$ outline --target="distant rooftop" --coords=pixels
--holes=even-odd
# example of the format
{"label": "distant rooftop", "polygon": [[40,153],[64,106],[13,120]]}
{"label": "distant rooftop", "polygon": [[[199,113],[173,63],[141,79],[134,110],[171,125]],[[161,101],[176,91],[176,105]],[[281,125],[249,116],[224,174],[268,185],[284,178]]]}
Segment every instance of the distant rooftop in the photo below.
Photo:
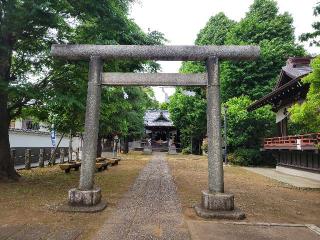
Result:
{"label": "distant rooftop", "polygon": [[174,127],[174,125],[172,121],[170,119],[170,115],[168,111],[166,110],[147,110],[144,117],[144,125],[147,127]]}
{"label": "distant rooftop", "polygon": [[312,71],[312,67],[311,69],[310,63],[312,59],[311,57],[290,57],[287,61],[285,66],[281,68],[280,76],[275,87],[272,92],[271,92],[265,96],[258,100],[248,107],[248,111],[252,111],[265,105],[269,104],[273,105],[277,105],[281,104],[284,100],[289,98],[289,96],[299,95],[299,96],[304,99],[308,85],[302,83],[301,79]]}

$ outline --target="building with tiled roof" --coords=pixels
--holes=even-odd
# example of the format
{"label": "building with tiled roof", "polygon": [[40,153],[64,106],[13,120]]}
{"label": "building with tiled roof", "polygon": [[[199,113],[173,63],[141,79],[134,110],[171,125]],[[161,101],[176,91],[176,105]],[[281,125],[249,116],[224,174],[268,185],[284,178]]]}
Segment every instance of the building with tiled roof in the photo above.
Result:
{"label": "building with tiled roof", "polygon": [[318,147],[320,143],[320,133],[308,133],[301,135],[289,135],[288,130],[288,121],[290,121],[290,115],[288,110],[294,103],[301,103],[305,100],[309,89],[309,84],[302,83],[302,78],[312,72],[310,62],[312,58],[308,57],[292,57],[287,60],[286,66],[282,67],[279,78],[275,87],[272,92],[271,92],[248,107],[248,111],[252,111],[266,105],[271,105],[273,110],[276,114],[276,122],[278,130],[278,137],[268,138],[264,139],[262,150],[267,152],[271,152],[277,161],[277,170],[287,173],[306,177],[314,179],[320,180],[320,156]]}
{"label": "building with tiled roof", "polygon": [[151,139],[152,147],[155,151],[155,149],[160,149],[167,150],[168,148],[169,140],[172,139],[176,139],[177,135],[177,131],[172,121],[171,121],[169,112],[166,110],[147,110],[144,117],[145,132],[147,136],[147,137]]}

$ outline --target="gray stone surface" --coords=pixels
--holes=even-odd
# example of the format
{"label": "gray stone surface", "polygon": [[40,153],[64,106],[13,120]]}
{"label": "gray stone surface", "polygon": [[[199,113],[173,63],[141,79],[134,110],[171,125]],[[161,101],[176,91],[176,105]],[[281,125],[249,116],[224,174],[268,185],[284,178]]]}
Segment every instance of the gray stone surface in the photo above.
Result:
{"label": "gray stone surface", "polygon": [[55,149],[53,148],[52,147],[50,154],[50,158],[52,162],[53,166],[56,162]]}
{"label": "gray stone surface", "polygon": [[207,86],[207,74],[190,74],[168,73],[102,73],[102,85],[121,86],[129,85],[140,86],[146,86],[144,85],[153,86],[186,86],[184,85],[193,86]]}
{"label": "gray stone surface", "polygon": [[67,203],[59,205],[60,206],[52,206],[51,209],[52,210],[59,212],[78,212],[89,213],[93,213],[102,211],[107,207],[107,203],[104,201],[100,201],[98,204],[94,205],[87,205],[89,206],[81,205],[71,205]]}
{"label": "gray stone surface", "polygon": [[170,146],[169,149],[168,154],[171,155],[177,155],[178,154],[176,148],[176,146],[174,145]]}
{"label": "gray stone surface", "polygon": [[195,208],[195,210],[198,216],[203,218],[210,219],[220,219],[237,220],[241,220],[245,218],[245,214],[241,211],[237,209],[230,210],[226,211],[222,210],[209,210],[205,208],[201,205],[196,205]]}
{"label": "gray stone surface", "polygon": [[89,190],[93,188],[94,182],[95,163],[96,159],[97,143],[99,127],[100,104],[101,100],[101,80],[102,62],[99,57],[94,56],[90,58],[89,73],[89,77],[87,97],[86,107],[85,126],[84,138],[83,149],[83,158],[81,168],[80,178],[79,189],[84,190]]}
{"label": "gray stone surface", "polygon": [[25,152],[25,168],[26,170],[30,170],[31,168],[31,151],[30,149],[26,149]]}
{"label": "gray stone surface", "polygon": [[42,147],[39,151],[39,167],[43,168],[44,166],[44,150]]}
{"label": "gray stone surface", "polygon": [[222,152],[221,129],[221,109],[220,92],[219,69],[219,62],[217,58],[209,58],[207,61],[208,83],[207,90],[207,125],[208,147],[208,182],[209,192],[213,192],[224,193],[224,184],[223,167]]}
{"label": "gray stone surface", "polygon": [[63,164],[64,162],[65,156],[65,152],[63,148],[61,148],[60,151],[60,164]]}
{"label": "gray stone surface", "polygon": [[273,168],[263,168],[249,167],[245,167],[243,168],[247,170],[264,176],[281,182],[295,187],[302,188],[307,188],[320,189],[320,181],[318,181],[306,178],[291,175],[280,172]]}
{"label": "gray stone surface", "polygon": [[74,188],[72,189],[70,189],[68,195],[68,200],[70,205],[90,206],[97,205],[101,200],[101,190],[100,188],[89,190],[81,190]]}
{"label": "gray stone surface", "polygon": [[214,193],[212,194],[207,191],[202,191],[202,201],[201,203],[204,208],[210,210],[229,211],[234,209],[234,196],[233,194],[221,193]]}
{"label": "gray stone surface", "polygon": [[51,50],[51,55],[56,57],[75,60],[88,59],[92,56],[98,56],[104,59],[130,59],[174,61],[205,60],[211,56],[215,56],[220,59],[239,60],[249,60],[258,58],[260,53],[260,48],[257,46],[193,46],[174,46],[156,45],[152,46],[134,45],[73,45],[53,44]]}
{"label": "gray stone surface", "polygon": [[307,226],[303,225],[277,224],[264,224],[244,223],[240,223],[224,222],[226,223],[207,221],[188,221],[188,225],[191,236],[193,240],[272,240],[319,240],[320,236],[315,232],[309,229]]}
{"label": "gray stone surface", "polygon": [[145,147],[143,150],[143,154],[147,155],[151,155],[152,153],[152,149],[149,147]]}
{"label": "gray stone surface", "polygon": [[320,183],[320,176],[319,172],[312,172],[301,169],[297,169],[289,167],[283,166],[276,166],[276,172],[281,173],[282,173],[294,176],[301,177],[307,179],[313,180],[319,183]]}
{"label": "gray stone surface", "polygon": [[164,158],[165,153],[154,153],[153,159],[150,162],[141,172],[139,176],[133,185],[120,201],[113,213],[107,220],[99,231],[95,239],[120,239],[124,240],[131,239],[166,239],[185,240],[190,239],[188,231],[183,219],[181,205],[177,196],[176,187],[174,183],[168,166]]}

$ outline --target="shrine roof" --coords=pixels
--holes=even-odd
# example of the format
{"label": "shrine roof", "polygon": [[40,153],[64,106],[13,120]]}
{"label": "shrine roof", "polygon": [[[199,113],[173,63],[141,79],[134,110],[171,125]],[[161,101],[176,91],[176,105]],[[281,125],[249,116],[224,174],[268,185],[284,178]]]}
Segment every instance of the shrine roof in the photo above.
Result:
{"label": "shrine roof", "polygon": [[305,84],[300,80],[311,72],[313,71],[310,65],[310,62],[312,58],[308,57],[292,57],[287,60],[286,66],[282,67],[279,78],[275,87],[272,92],[269,93],[265,96],[255,102],[248,107],[248,111],[252,111],[263,106],[268,104],[279,105],[284,99],[289,98],[295,95],[299,95],[299,97],[305,98],[300,93],[306,88],[306,84]]}
{"label": "shrine roof", "polygon": [[144,125],[147,127],[174,127],[174,125],[172,121],[170,119],[170,115],[168,111],[166,110],[147,110],[144,117]]}

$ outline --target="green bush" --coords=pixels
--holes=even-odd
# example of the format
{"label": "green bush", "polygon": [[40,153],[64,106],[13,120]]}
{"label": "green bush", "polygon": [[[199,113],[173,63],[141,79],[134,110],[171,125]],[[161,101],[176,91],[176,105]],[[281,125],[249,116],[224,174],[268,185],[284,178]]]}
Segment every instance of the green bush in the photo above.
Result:
{"label": "green bush", "polygon": [[186,155],[191,154],[191,150],[190,147],[188,147],[183,149],[182,150],[182,154]]}
{"label": "green bush", "polygon": [[208,153],[208,140],[206,139],[204,139],[202,143],[202,146],[201,147],[204,153]]}
{"label": "green bush", "polygon": [[228,155],[228,160],[231,164],[236,165],[244,166],[257,165],[261,162],[261,155],[260,151],[255,149],[251,149],[239,148],[232,153]]}

